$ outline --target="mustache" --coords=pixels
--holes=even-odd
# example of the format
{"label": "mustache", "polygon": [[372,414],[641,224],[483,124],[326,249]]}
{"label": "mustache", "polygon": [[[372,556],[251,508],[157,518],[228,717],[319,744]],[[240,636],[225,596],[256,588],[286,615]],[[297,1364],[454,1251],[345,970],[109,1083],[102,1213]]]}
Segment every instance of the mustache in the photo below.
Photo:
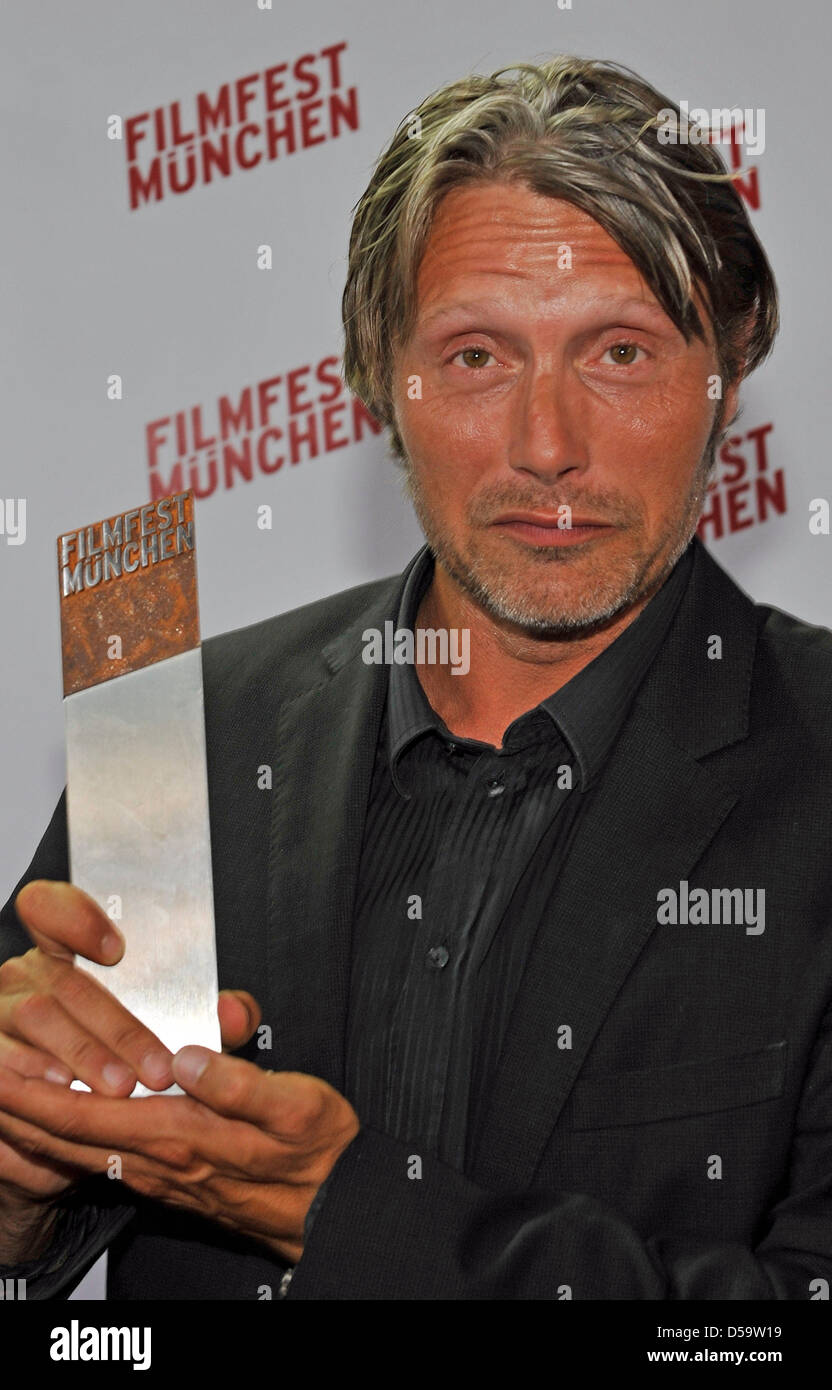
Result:
{"label": "mustache", "polygon": [[621,524],[635,519],[632,503],[627,504],[619,496],[583,494],[579,496],[566,493],[530,494],[515,487],[488,488],[472,499],[467,509],[469,520],[475,524],[487,525],[508,510],[532,511],[556,513],[560,507],[569,507],[574,514],[592,517],[609,524]]}
{"label": "mustache", "polygon": [[[569,506],[573,514],[593,516],[597,521],[620,526],[639,524],[643,516],[643,509],[639,502],[618,492],[610,491],[576,494],[566,488],[556,494],[551,487],[542,492],[530,493],[527,488],[510,480],[487,485],[468,500],[465,509],[466,520],[473,526],[489,526],[499,516],[509,510],[557,512],[559,506]],[[425,498],[420,479],[410,460],[406,456],[403,462],[403,481],[406,492],[420,516],[425,510]]]}

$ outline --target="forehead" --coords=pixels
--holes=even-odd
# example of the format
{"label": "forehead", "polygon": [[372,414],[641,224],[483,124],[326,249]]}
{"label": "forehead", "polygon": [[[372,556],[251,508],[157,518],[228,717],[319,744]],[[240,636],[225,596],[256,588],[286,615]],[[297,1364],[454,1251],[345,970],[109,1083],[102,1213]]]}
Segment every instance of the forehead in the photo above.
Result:
{"label": "forehead", "polygon": [[[542,195],[517,182],[503,180],[480,184],[471,184],[452,189],[438,205],[417,275],[417,297],[420,315],[466,283],[500,277],[506,290],[513,280],[518,290],[528,289],[530,281],[557,292],[582,279],[624,290],[656,305],[655,297],[627,253],[589,214],[564,200]],[[566,276],[558,263],[564,247],[571,253],[571,272]]]}
{"label": "forehead", "polygon": [[[566,200],[538,193],[516,180],[497,179],[484,183],[468,183],[452,189],[438,205],[416,277],[416,311],[413,332],[434,334],[452,328],[454,320],[469,309],[477,314],[487,302],[522,314],[524,321],[546,324],[604,312],[628,311],[640,306],[640,320],[669,336],[682,335],[629,255],[591,215]],[[692,280],[693,303],[705,335],[702,345],[696,337],[686,343],[689,351],[716,350],[708,297],[700,281]],[[568,271],[564,270],[560,252],[567,246],[571,256]]]}
{"label": "forehead", "polygon": [[541,194],[516,181],[501,180],[480,184],[467,184],[451,190],[440,202],[435,212],[426,249],[425,260],[441,257],[452,261],[475,247],[486,254],[498,255],[519,269],[543,256],[549,256],[558,243],[567,243],[585,258],[594,262],[633,265],[629,256],[599,223],[586,212],[566,200]]}

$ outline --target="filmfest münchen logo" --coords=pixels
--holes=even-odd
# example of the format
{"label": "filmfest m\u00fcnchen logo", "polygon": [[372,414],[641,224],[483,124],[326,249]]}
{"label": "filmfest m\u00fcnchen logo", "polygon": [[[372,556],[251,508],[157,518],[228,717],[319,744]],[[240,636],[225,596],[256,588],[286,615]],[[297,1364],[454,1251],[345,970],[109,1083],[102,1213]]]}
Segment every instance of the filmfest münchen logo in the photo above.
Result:
{"label": "filmfest m\u00fcnchen logo", "polygon": [[232,390],[211,401],[178,408],[147,423],[145,432],[152,501],[188,487],[200,499],[278,472],[286,463],[291,468],[378,434],[383,427],[345,387],[336,356],[329,355]]}
{"label": "filmfest m\u00fcnchen logo", "polygon": [[193,99],[181,100],[129,117],[124,124],[130,210],[172,194],[182,194],[202,185],[326,142],[359,128],[357,87],[344,85],[342,58],[348,44],[344,41],[223,83],[216,92],[199,91]]}

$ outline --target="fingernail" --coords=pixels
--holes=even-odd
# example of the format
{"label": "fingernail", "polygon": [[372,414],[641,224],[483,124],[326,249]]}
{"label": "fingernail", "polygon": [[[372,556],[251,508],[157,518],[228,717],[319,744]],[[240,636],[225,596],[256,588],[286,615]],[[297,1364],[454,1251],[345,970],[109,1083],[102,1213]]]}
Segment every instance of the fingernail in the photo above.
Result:
{"label": "fingernail", "polygon": [[190,1045],[180,1050],[175,1056],[173,1066],[174,1075],[177,1080],[186,1084],[193,1084],[197,1083],[209,1064],[212,1055],[210,1051],[201,1047]]}
{"label": "fingernail", "polygon": [[68,1086],[73,1079],[71,1073],[50,1065],[45,1072],[45,1078],[50,1081],[57,1084]]}
{"label": "fingernail", "polygon": [[149,1080],[161,1082],[165,1081],[171,1073],[171,1058],[166,1054],[158,1050],[154,1050],[147,1053],[142,1060],[142,1070]]}
{"label": "fingernail", "polygon": [[132,1075],[131,1069],[121,1063],[107,1063],[102,1070],[102,1076],[107,1085],[116,1088],[121,1087]]}
{"label": "fingernail", "polygon": [[101,940],[101,952],[104,957],[109,959],[114,962],[121,956],[122,948],[122,943],[120,939],[114,932],[108,931],[103,934]]}

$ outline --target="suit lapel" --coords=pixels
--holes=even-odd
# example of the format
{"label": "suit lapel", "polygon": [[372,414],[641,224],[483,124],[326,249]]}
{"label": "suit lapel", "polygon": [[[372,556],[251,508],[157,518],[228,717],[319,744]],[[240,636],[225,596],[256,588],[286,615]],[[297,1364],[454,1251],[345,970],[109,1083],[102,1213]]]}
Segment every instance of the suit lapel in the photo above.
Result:
{"label": "suit lapel", "polygon": [[[737,794],[677,747],[645,715],[638,711],[627,723],[599,784],[589,791],[574,849],[560,874],[549,914],[538,932],[516,1000],[495,1085],[476,1149],[473,1175],[488,1186],[504,1182],[523,1188],[532,1180],[540,1155],[588,1052],[614,1000],[656,926],[657,891],[686,878],[737,799]],[[571,1049],[559,1048],[559,1027],[571,1027]]]}
{"label": "suit lapel", "polygon": [[275,1065],[320,1076],[340,1090],[344,1083],[344,1053],[350,973],[353,909],[373,763],[389,673],[385,665],[366,665],[361,656],[365,628],[383,629],[384,621],[395,617],[409,570],[419,557],[420,551],[403,573],[376,595],[343,633],[323,649],[316,682],[282,703],[274,732],[276,750],[269,854],[266,958]]}
{"label": "suit lapel", "polygon": [[[539,929],[516,999],[490,1102],[473,1149],[473,1177],[487,1185],[525,1186],[532,1181],[543,1150],[589,1050],[613,1002],[656,927],[657,891],[687,878],[737,800],[740,792],[713,768],[696,760],[747,736],[751,677],[756,639],[756,612],[752,602],[712,559],[697,538],[694,567],[676,619],[641,688],[601,779],[590,791],[575,846],[559,876],[551,910]],[[565,1023],[572,1029],[572,1048],[560,1049],[558,1028]],[[716,657],[715,636],[721,640],[721,657]]]}

